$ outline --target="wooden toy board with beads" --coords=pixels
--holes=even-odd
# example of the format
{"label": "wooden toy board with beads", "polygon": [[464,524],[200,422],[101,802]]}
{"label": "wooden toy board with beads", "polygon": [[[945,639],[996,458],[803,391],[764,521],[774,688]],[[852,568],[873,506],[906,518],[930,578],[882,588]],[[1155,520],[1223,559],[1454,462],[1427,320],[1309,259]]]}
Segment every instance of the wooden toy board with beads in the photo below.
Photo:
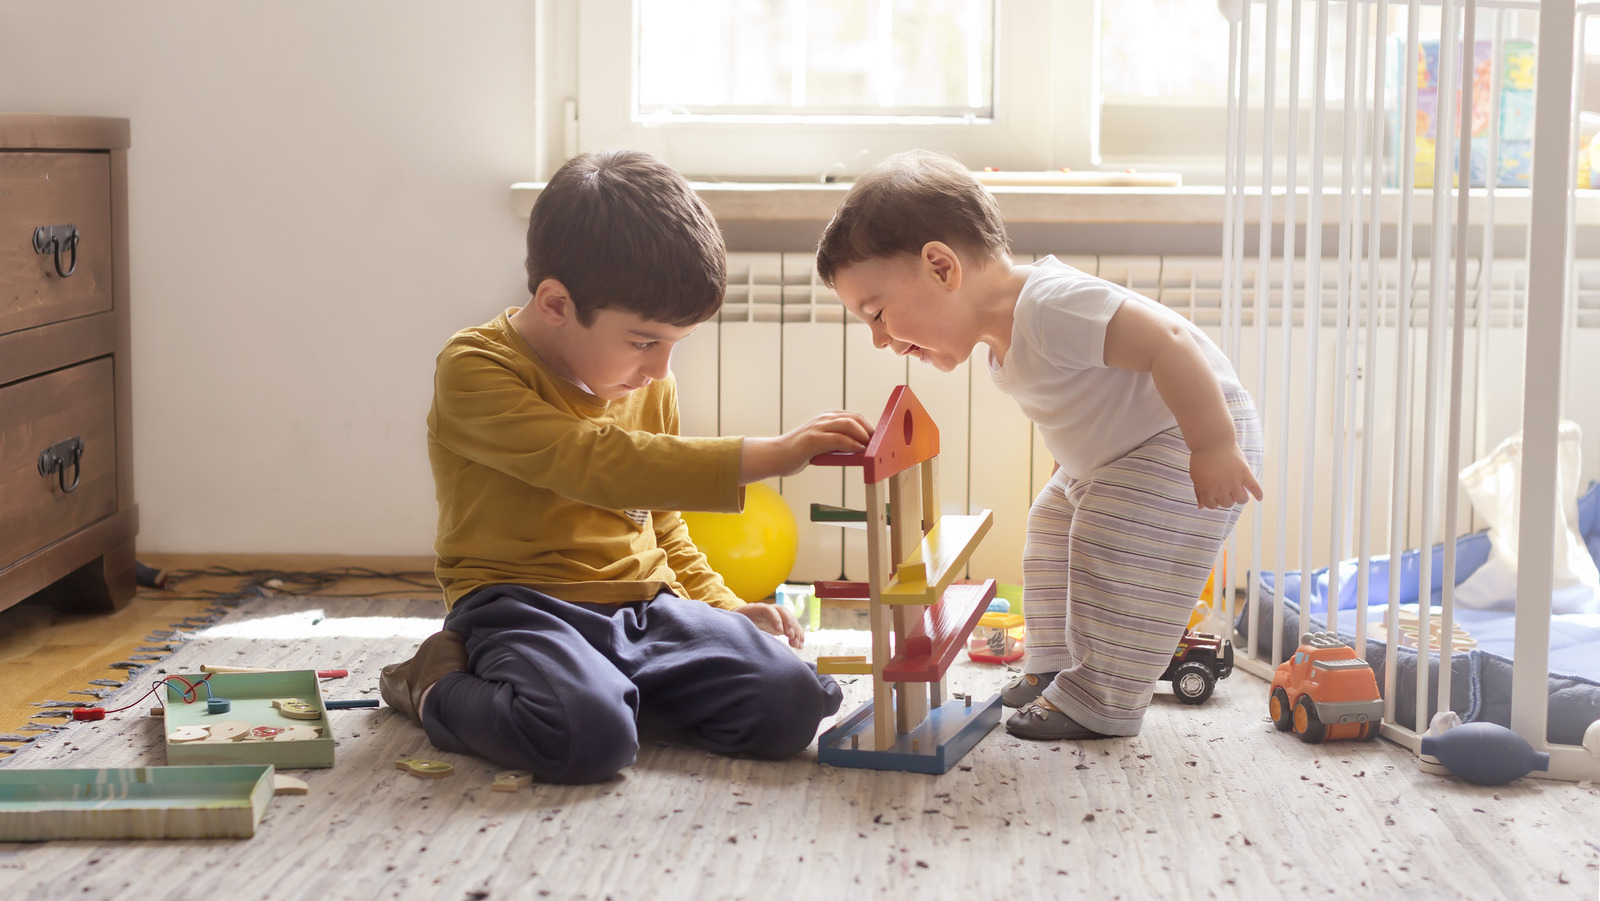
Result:
{"label": "wooden toy board with beads", "polygon": [[274,769],[270,766],[208,766],[88,769],[0,770],[0,841],[43,841],[73,839],[164,839],[251,838],[273,796]]}
{"label": "wooden toy board with beads", "polygon": [[[334,763],[334,741],[315,670],[262,673],[212,673],[203,685],[198,684],[206,674],[182,675],[197,691],[186,698],[182,682],[167,681],[162,697],[165,705],[164,724],[167,761],[169,765],[218,764],[270,764],[280,768],[332,767]],[[211,713],[208,699],[226,699],[228,710]]]}

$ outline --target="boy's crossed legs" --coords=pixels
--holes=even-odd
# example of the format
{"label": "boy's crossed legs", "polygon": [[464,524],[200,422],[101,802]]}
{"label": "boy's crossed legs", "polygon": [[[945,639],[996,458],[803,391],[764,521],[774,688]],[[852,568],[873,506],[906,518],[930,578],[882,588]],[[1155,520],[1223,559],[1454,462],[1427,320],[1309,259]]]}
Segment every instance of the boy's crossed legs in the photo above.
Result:
{"label": "boy's crossed legs", "polygon": [[678,731],[691,743],[713,752],[775,758],[790,756],[810,744],[822,719],[839,709],[840,687],[744,618],[663,592],[655,601],[613,605],[569,603],[521,586],[491,586],[460,600],[445,619],[444,629],[464,634],[469,668],[440,677],[427,693],[421,719],[431,742],[442,749],[475,754],[507,767],[528,770],[542,781],[576,783],[604,780],[635,761],[639,727]]}

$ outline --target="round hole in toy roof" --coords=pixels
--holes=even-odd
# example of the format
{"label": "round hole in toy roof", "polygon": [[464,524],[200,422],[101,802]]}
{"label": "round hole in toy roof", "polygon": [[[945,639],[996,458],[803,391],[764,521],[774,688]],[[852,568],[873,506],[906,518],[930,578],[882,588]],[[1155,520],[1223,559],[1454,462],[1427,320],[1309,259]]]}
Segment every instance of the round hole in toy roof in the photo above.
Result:
{"label": "round hole in toy roof", "polygon": [[904,440],[905,444],[909,446],[912,442],[913,434],[913,417],[911,411],[907,409],[903,416],[903,424]]}

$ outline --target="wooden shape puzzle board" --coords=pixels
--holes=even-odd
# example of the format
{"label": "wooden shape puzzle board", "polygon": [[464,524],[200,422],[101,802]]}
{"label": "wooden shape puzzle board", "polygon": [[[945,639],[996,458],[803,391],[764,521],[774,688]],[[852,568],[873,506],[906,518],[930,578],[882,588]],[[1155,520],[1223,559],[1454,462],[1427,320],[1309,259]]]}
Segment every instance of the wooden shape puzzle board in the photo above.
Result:
{"label": "wooden shape puzzle board", "polygon": [[[191,704],[184,701],[181,683],[169,681],[165,695],[165,744],[168,764],[269,764],[282,768],[332,767],[334,760],[334,742],[315,671],[304,670],[263,673],[219,673],[210,675],[211,696],[231,700],[229,712],[208,714],[205,688],[198,688],[198,700]],[[259,739],[246,735],[235,739],[173,740],[189,733],[178,731],[203,727],[209,729],[225,723],[244,723],[249,728],[288,729],[294,727],[321,731],[319,735],[295,740]],[[279,699],[302,699],[314,708],[315,719],[290,718],[272,704]],[[183,674],[184,679],[197,684],[204,674]]]}

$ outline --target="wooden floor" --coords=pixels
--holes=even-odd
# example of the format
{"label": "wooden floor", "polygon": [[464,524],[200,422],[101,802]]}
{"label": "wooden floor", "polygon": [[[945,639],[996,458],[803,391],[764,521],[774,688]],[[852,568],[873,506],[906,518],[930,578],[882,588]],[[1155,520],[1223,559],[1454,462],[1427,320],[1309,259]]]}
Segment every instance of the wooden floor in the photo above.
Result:
{"label": "wooden floor", "polygon": [[[667,741],[646,740],[636,765],[604,785],[537,786],[512,794],[489,791],[496,765],[432,748],[419,728],[388,709],[342,711],[333,722],[338,758],[333,769],[295,771],[310,784],[310,795],[275,799],[254,838],[248,841],[0,844],[0,889],[5,897],[155,898],[244,896],[272,899],[473,898],[715,899],[720,898],[1179,898],[1352,897],[1593,899],[1600,887],[1600,799],[1591,787],[1529,779],[1488,789],[1421,773],[1409,752],[1383,742],[1304,745],[1270,727],[1264,683],[1238,672],[1203,707],[1182,706],[1162,687],[1139,737],[1081,743],[1024,743],[996,729],[954,770],[940,777],[820,766],[813,748],[781,763],[722,758]],[[407,655],[438,623],[433,601],[267,599],[249,602],[185,644],[162,665],[185,668],[216,659],[259,666],[339,665],[352,676],[324,684],[328,697],[374,697],[378,668]],[[163,763],[158,721],[131,712],[47,735],[4,765],[14,768],[150,765]],[[1003,670],[960,662],[951,672],[952,690],[991,695],[1007,677]],[[804,655],[862,653],[865,634],[830,630],[813,635]],[[447,780],[420,780],[392,769],[406,755],[445,760],[457,767]],[[845,716],[870,693],[865,679],[845,677]]]}
{"label": "wooden floor", "polygon": [[[415,577],[406,580],[360,577],[335,578],[330,573],[349,570],[385,573],[430,573],[432,557],[356,557],[323,555],[141,555],[141,562],[182,578],[171,579],[167,590],[140,587],[136,598],[125,608],[107,615],[63,614],[44,604],[25,602],[0,611],[0,734],[18,734],[42,708],[33,705],[46,700],[94,700],[73,690],[93,690],[90,679],[125,680],[127,671],[110,667],[154,644],[148,636],[186,620],[199,621],[214,617],[206,612],[216,608],[216,598],[234,595],[278,574],[289,576],[289,588],[320,583],[322,579],[294,578],[294,574],[329,573],[328,580],[316,593],[330,596],[440,598],[438,588],[417,588]],[[0,740],[0,756],[19,744]]]}

